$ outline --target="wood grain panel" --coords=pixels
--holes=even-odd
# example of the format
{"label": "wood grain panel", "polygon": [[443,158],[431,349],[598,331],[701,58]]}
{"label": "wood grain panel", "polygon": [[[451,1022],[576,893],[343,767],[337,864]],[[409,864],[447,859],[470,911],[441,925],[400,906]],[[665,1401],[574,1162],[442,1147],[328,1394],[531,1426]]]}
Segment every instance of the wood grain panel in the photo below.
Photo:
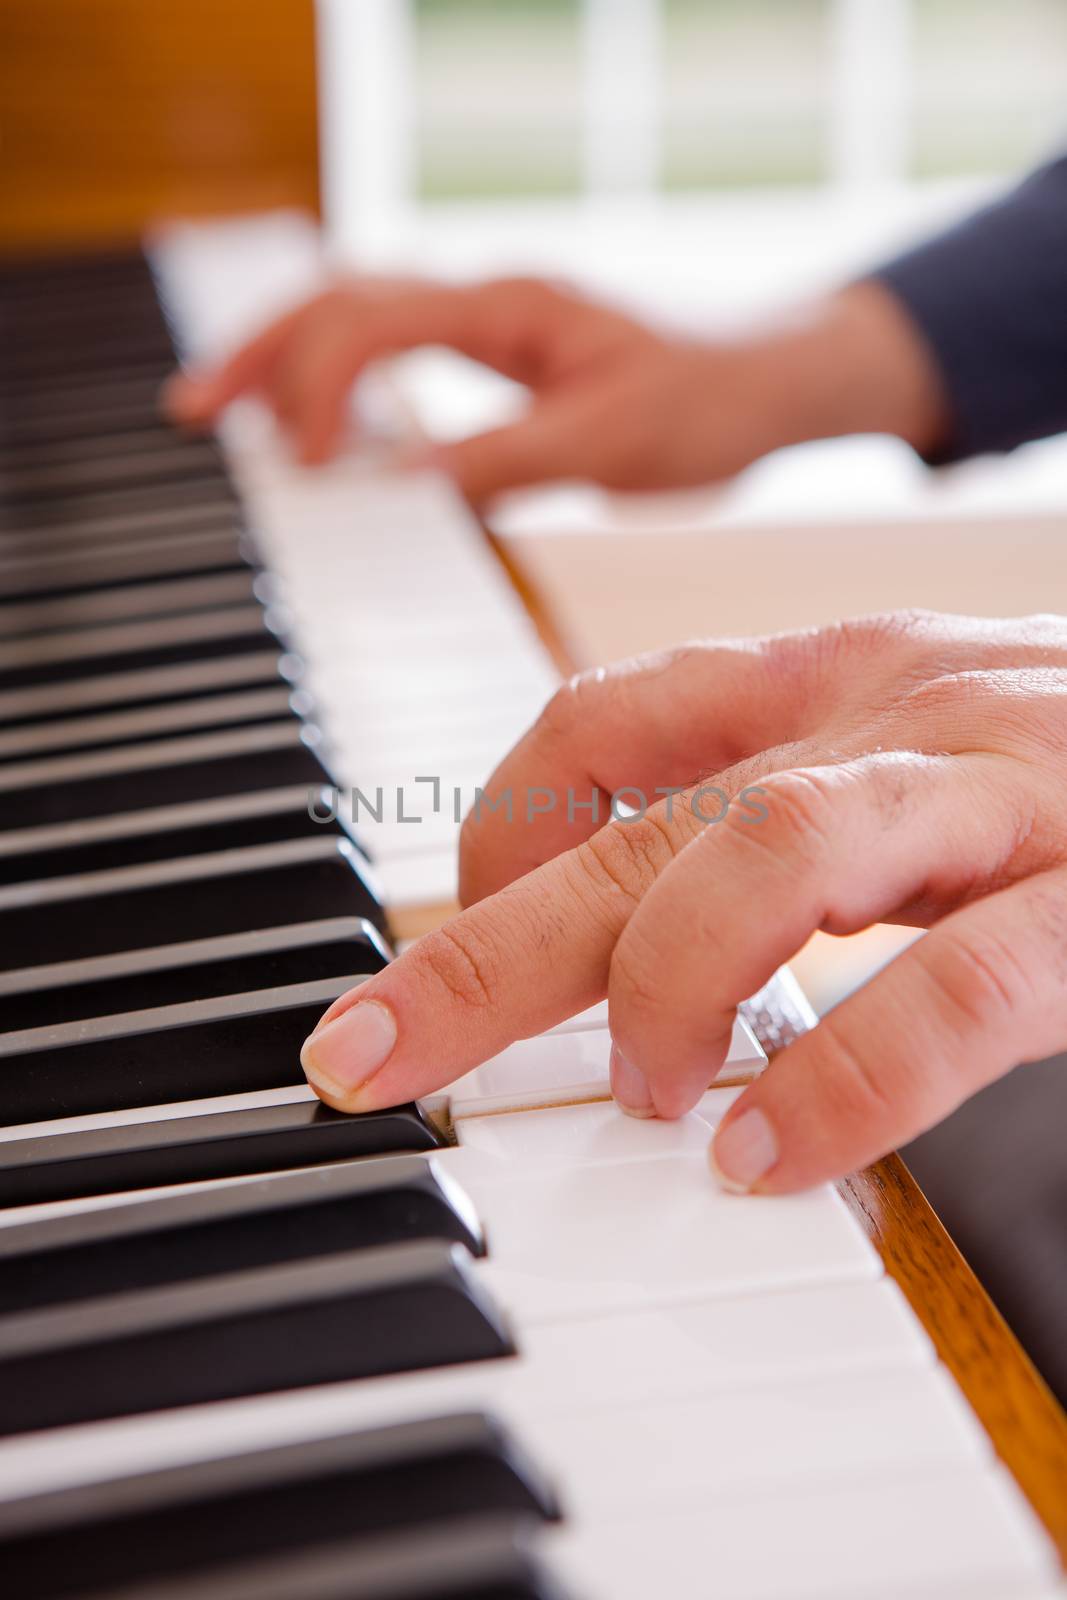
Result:
{"label": "wood grain panel", "polygon": [[5,250],[134,239],[151,223],[165,216],[217,213],[292,204],[315,208],[318,202],[314,0],[2,0],[0,9],[0,239]]}
{"label": "wood grain panel", "polygon": [[900,1286],[990,1438],[1049,1533],[1067,1571],[1067,1417],[1026,1356],[899,1157],[892,1156],[840,1183],[839,1189],[883,1258],[887,1272]]}

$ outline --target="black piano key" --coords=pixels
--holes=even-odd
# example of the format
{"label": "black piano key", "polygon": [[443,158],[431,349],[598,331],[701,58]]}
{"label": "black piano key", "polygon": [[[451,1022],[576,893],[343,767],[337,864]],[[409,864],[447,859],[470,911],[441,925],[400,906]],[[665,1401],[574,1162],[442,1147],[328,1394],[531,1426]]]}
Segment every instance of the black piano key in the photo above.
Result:
{"label": "black piano key", "polygon": [[[0,832],[0,885],[84,874],[298,838],[348,837],[340,821],[315,819],[327,816],[324,799],[306,784],[135,812],[52,826]],[[363,864],[360,873],[380,900]]]}
{"label": "black piano key", "polygon": [[156,862],[106,872],[9,885],[0,890],[0,972],[159,945],[161,933],[170,943],[334,916],[360,916],[378,922],[382,909],[364,876],[365,860],[347,838],[325,833],[318,836]]}
{"label": "black piano key", "polygon": [[68,525],[60,523],[48,528],[7,529],[0,533],[0,557],[78,556],[91,553],[102,546],[123,543],[159,542],[199,532],[227,533],[239,538],[244,529],[236,504],[216,501],[179,506],[157,504],[128,511],[87,517]]}
{"label": "black piano key", "polygon": [[147,487],[116,488],[109,491],[77,493],[21,501],[13,506],[0,505],[0,529],[8,533],[58,528],[99,518],[146,513],[162,507],[177,512],[195,506],[210,507],[221,515],[234,514],[236,502],[225,478],[215,471],[202,471],[179,480]]}
{"label": "black piano key", "polygon": [[82,675],[134,671],[211,656],[246,653],[266,648],[274,638],[266,615],[256,603],[244,603],[201,613],[154,619],[125,621],[103,626],[41,634],[29,639],[0,641],[0,690],[59,684]]}
{"label": "black piano key", "polygon": [[141,249],[121,248],[93,249],[58,255],[50,253],[7,260],[0,268],[0,304],[22,294],[47,306],[70,299],[79,304],[85,294],[106,286],[126,294],[144,289],[153,282],[148,262]]}
{"label": "black piano key", "polygon": [[25,446],[90,442],[99,438],[116,438],[141,430],[158,409],[159,389],[154,382],[135,382],[116,386],[105,396],[97,394],[91,404],[79,396],[67,397],[66,405],[50,408],[40,405],[14,415],[0,415],[0,443],[5,449],[16,450]]}
{"label": "black piano key", "polygon": [[245,566],[234,573],[205,577],[177,577],[140,584],[96,589],[62,598],[42,600],[10,600],[0,604],[0,640],[17,641],[67,630],[78,631],[158,617],[174,616],[255,602],[268,603],[271,597],[265,582]]}
{"label": "black piano key", "polygon": [[91,403],[73,394],[64,406],[35,405],[11,415],[11,405],[5,413],[0,405],[0,449],[12,451],[51,445],[76,445],[137,434],[158,409],[158,386],[152,382],[115,387],[106,395],[96,394]]}
{"label": "black piano key", "polygon": [[280,680],[276,685],[148,707],[63,719],[53,719],[37,725],[24,725],[6,731],[0,726],[0,764],[150,743],[181,735],[202,734],[226,727],[245,727],[275,721],[292,712],[291,691]]}
{"label": "black piano key", "polygon": [[[416,1539],[409,1533],[386,1534],[377,1539],[319,1543],[263,1560],[233,1562],[180,1577],[123,1586],[121,1600],[568,1600],[568,1596],[535,1555],[532,1545],[534,1529],[526,1526],[526,1518],[466,1518],[440,1528],[421,1528]],[[79,1592],[79,1600],[118,1600],[113,1591]]]}
{"label": "black piano key", "polygon": [[[528,1581],[533,1569],[524,1545],[534,1528],[560,1515],[553,1491],[500,1426],[477,1413],[460,1413],[302,1442],[25,1498],[0,1509],[0,1561],[22,1600],[56,1600],[60,1596],[116,1594],[171,1592],[171,1583],[200,1596],[229,1595],[237,1581],[241,1595],[368,1597],[374,1595],[462,1595],[467,1600],[556,1594],[541,1587],[499,1587]],[[344,1586],[321,1588],[327,1568]],[[437,1573],[431,1589],[423,1587],[428,1573]],[[253,1576],[268,1587],[249,1586]]]}
{"label": "black piano key", "polygon": [[194,577],[241,570],[247,565],[247,551],[238,535],[209,531],[161,540],[131,541],[129,545],[109,544],[84,550],[79,549],[5,557],[0,551],[0,591],[7,595],[30,600],[59,599],[69,595],[87,594],[100,589],[167,580],[178,576]]}
{"label": "black piano key", "polygon": [[108,394],[116,382],[139,381],[154,388],[157,394],[173,369],[174,361],[161,353],[159,346],[135,348],[119,353],[119,359],[104,368],[81,364],[65,372],[61,365],[47,361],[37,369],[13,366],[0,375],[0,406],[31,402],[43,406],[75,394],[90,405],[96,396]]}
{"label": "black piano key", "polygon": [[151,744],[31,762],[13,763],[0,769],[0,829],[36,827],[133,810],[303,783],[311,787],[328,783],[328,775],[303,737],[301,727],[294,719],[281,723],[268,723],[251,728],[169,739]]}
{"label": "black piano key", "polygon": [[65,386],[71,382],[105,377],[114,364],[122,371],[155,378],[161,386],[174,366],[174,357],[163,336],[156,329],[132,334],[128,340],[111,342],[110,361],[106,361],[104,349],[86,343],[43,340],[36,344],[16,343],[10,351],[5,351],[5,371],[0,383],[0,394],[15,398],[28,386],[38,390],[55,384]]}
{"label": "black piano key", "polygon": [[38,372],[38,357],[47,359],[47,371],[57,370],[67,350],[72,358],[66,371],[79,377],[84,369],[104,373],[110,368],[149,353],[158,359],[166,359],[169,342],[164,318],[145,293],[129,292],[120,299],[113,300],[108,315],[101,306],[100,314],[64,315],[62,303],[54,301],[47,315],[43,306],[28,304],[5,305],[0,294],[0,313],[7,312],[10,323],[12,363],[6,376]]}
{"label": "black piano key", "polygon": [[176,448],[189,441],[161,418],[143,417],[139,426],[120,432],[90,432],[83,435],[34,438],[14,442],[7,436],[5,427],[0,423],[0,451],[5,466],[42,468],[50,466],[62,466],[118,456],[128,456],[136,452],[164,448]]}
{"label": "black piano key", "polygon": [[0,972],[0,1032],[40,1028],[73,1021],[352,974],[379,972],[391,955],[376,927],[363,917],[340,917],[297,923],[59,963]]}
{"label": "black piano key", "polygon": [[12,313],[13,347],[19,352],[42,348],[62,350],[66,346],[84,353],[97,353],[101,367],[117,359],[114,352],[136,347],[152,337],[159,349],[169,343],[165,320],[157,300],[154,305],[148,284],[143,284],[108,293],[100,286],[82,298],[50,296],[47,300],[13,296],[11,301],[0,291],[0,308]]}
{"label": "black piano key", "polygon": [[299,1061],[300,1046],[333,1000],[364,979],[354,973],[328,979],[14,1032],[0,1035],[0,1126],[118,1111],[305,1084]]}
{"label": "black piano key", "polygon": [[317,1257],[378,1248],[409,1240],[434,1238],[464,1244],[474,1255],[485,1255],[484,1237],[469,1199],[453,1182],[420,1155],[334,1165],[307,1172],[282,1173],[223,1189],[173,1194],[0,1229],[0,1315],[30,1311],[81,1300]]}
{"label": "black piano key", "polygon": [[328,1383],[509,1356],[515,1351],[501,1316],[471,1273],[471,1259],[464,1247],[431,1240],[336,1255],[91,1300],[0,1319],[0,1433],[11,1434]]}
{"label": "black piano key", "polygon": [[8,467],[3,476],[2,496],[5,503],[14,508],[26,503],[36,504],[60,497],[180,483],[194,475],[215,474],[223,481],[223,469],[212,441],[176,441],[166,446],[125,455],[99,456],[78,461]]}
{"label": "black piano key", "polygon": [[113,673],[92,673],[60,683],[0,692],[0,726],[11,728],[16,725],[93,714],[105,708],[127,709],[228,692],[240,686],[275,685],[280,677],[293,683],[293,657],[280,655],[276,645],[272,649],[253,651],[231,656],[206,655],[160,668]]}
{"label": "black piano key", "polygon": [[11,313],[13,343],[16,347],[29,349],[61,341],[82,350],[99,349],[102,365],[112,364],[127,332],[133,332],[139,339],[153,332],[162,339],[167,340],[166,322],[148,284],[135,289],[126,289],[119,298],[114,291],[86,288],[80,296],[69,298],[52,295],[45,299],[6,303],[4,293],[0,290],[0,308]]}
{"label": "black piano key", "polygon": [[43,383],[19,385],[15,403],[7,396],[9,408],[20,418],[37,416],[59,418],[84,414],[88,420],[97,412],[104,413],[117,404],[135,409],[140,421],[147,415],[155,416],[158,412],[160,386],[155,374],[113,365],[105,373],[73,376],[64,382],[53,377]]}
{"label": "black piano key", "polygon": [[419,1105],[411,1104],[359,1115],[345,1115],[310,1099],[291,1104],[255,1106],[236,1111],[222,1111],[0,1141],[0,1205],[7,1207],[128,1192],[143,1188],[261,1174],[360,1158],[432,1150],[445,1142]]}

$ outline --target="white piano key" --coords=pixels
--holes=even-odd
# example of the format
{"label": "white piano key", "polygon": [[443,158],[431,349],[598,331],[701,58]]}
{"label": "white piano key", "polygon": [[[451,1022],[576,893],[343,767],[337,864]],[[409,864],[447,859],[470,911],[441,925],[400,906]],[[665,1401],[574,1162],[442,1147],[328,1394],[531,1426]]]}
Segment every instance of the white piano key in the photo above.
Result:
{"label": "white piano key", "polygon": [[376,660],[368,676],[331,669],[330,659],[309,667],[309,685],[327,715],[357,715],[386,722],[414,717],[432,723],[438,716],[447,717],[457,705],[466,711],[481,706],[484,710],[514,704],[518,696],[537,696],[547,701],[558,681],[550,668],[529,659],[525,651],[518,659],[513,650],[501,658],[492,653],[473,653],[468,649],[462,654],[434,655],[431,664],[422,659]]}
{"label": "white piano key", "polygon": [[[290,642],[303,665],[301,684],[314,699],[316,720],[338,725],[390,733],[395,737],[413,727],[415,731],[476,724],[479,717],[535,721],[553,690],[533,681],[520,664],[509,674],[505,651],[500,644],[442,639],[426,640],[395,658],[395,670],[389,659],[390,646],[367,637],[358,644],[325,650],[310,641],[306,635]],[[494,663],[500,665],[501,677],[494,678]]]}
{"label": "white piano key", "polygon": [[[387,863],[393,860],[414,858],[425,859],[447,853],[456,858],[457,870],[460,823],[447,816],[431,816],[409,821],[386,817],[380,822],[364,816],[353,825],[354,836],[375,862],[386,897],[385,904],[392,904],[388,892],[388,879],[382,875]],[[350,787],[351,781],[342,767],[336,770],[342,787]],[[416,903],[433,904],[432,898],[422,889]]]}
{"label": "white piano key", "polygon": [[528,1038],[514,1044],[455,1081],[446,1092],[453,1119],[478,1117],[487,1112],[579,1102],[606,1094],[611,1037],[606,1031]]}
{"label": "white piano key", "polygon": [[[61,1484],[103,1476],[101,1462],[130,1471],[330,1433],[471,1410],[487,1410],[536,1447],[591,1520],[615,1520],[638,1492],[650,1430],[665,1429],[678,1449],[658,1483],[648,1462],[645,1502],[672,1508],[694,1474],[700,1495],[734,1493],[739,1484],[823,1472],[835,1477],[867,1465],[944,1458],[970,1459],[988,1448],[926,1346],[914,1344],[886,1283],[713,1303],[519,1330],[519,1357],[344,1384],[57,1433],[52,1439],[0,1442],[0,1499],[30,1492],[28,1480]],[[606,1475],[614,1484],[629,1462],[633,1485],[604,1496],[597,1484]],[[856,1362],[856,1335],[870,1340],[868,1367]],[[619,1465],[606,1464],[598,1452],[598,1437]]]}
{"label": "white piano key", "polygon": [[[588,1406],[613,1406],[636,1401],[665,1401],[824,1376],[935,1364],[935,1349],[895,1283],[885,1277],[874,1281],[789,1288],[780,1294],[722,1298],[620,1314],[607,1321],[598,1317],[526,1326],[519,1331],[522,1355],[513,1384],[539,1392],[545,1404],[569,1412]],[[552,1383],[541,1382],[540,1373],[552,1374]]]}
{"label": "white piano key", "polygon": [[218,359],[272,317],[314,289],[323,269],[321,234],[304,212],[276,210],[268,213],[207,223],[177,223],[160,230],[149,242],[148,256],[162,283],[172,320],[184,348],[198,360]]}
{"label": "white piano key", "polygon": [[386,906],[397,910],[427,906],[449,906],[458,899],[458,861],[455,849],[438,849],[420,854],[396,855],[374,862]]}
{"label": "white piano key", "polygon": [[[329,742],[347,772],[361,774],[364,785],[393,787],[398,779],[410,787],[417,775],[443,776],[452,771],[478,774],[483,785],[526,727],[509,718],[505,726],[458,728],[451,736],[430,728],[421,735],[372,733],[351,724],[331,723]],[[450,802],[452,784],[443,785],[448,788]]]}
{"label": "white piano key", "polygon": [[[385,653],[419,662],[440,659],[451,654],[463,660],[486,661],[496,654],[505,662],[522,638],[522,625],[507,611],[494,606],[465,612],[460,602],[441,592],[437,585],[436,606],[433,595],[407,595],[404,601],[365,587],[358,590],[359,597],[344,604],[335,596],[333,609],[325,614],[313,598],[299,594],[287,599],[303,649],[319,659],[358,664],[373,672]],[[358,580],[336,574],[334,581],[343,591],[346,581],[354,591]],[[405,603],[407,609],[398,615],[399,604]]]}
{"label": "white piano key", "polygon": [[[503,1125],[499,1118],[486,1117],[486,1113],[578,1103],[608,1096],[611,1035],[604,1029],[558,1031],[519,1041],[455,1081],[446,1092],[461,1144],[486,1149],[499,1137],[505,1161],[515,1140],[553,1143],[555,1136],[551,1119],[523,1119],[522,1129]],[[766,1059],[758,1043],[743,1021],[735,1022],[728,1059],[722,1070],[732,1076],[750,1075],[762,1069]],[[606,1140],[628,1137],[614,1108],[605,1108]],[[526,1142],[520,1159],[525,1167],[537,1159]],[[478,1119],[479,1127],[468,1127],[466,1119]],[[695,1119],[693,1124],[707,1140],[706,1132]],[[634,1119],[622,1118],[623,1123],[634,1127]],[[592,1142],[586,1132],[587,1150]]]}
{"label": "white piano key", "polygon": [[[403,534],[396,535],[401,547],[385,560],[350,546],[348,560],[323,562],[319,550],[319,566],[312,560],[291,567],[286,576],[286,599],[291,606],[308,608],[327,643],[331,638],[348,639],[356,625],[368,626],[375,633],[383,631],[387,622],[398,621],[402,629],[413,629],[419,612],[437,613],[441,625],[459,634],[464,619],[476,630],[514,621],[518,607],[514,596],[501,591],[496,574],[483,566],[445,557],[443,551],[435,561],[412,560]],[[529,624],[521,623],[520,636]],[[384,614],[375,608],[390,607]]]}
{"label": "white piano key", "polygon": [[547,685],[521,663],[512,666],[494,650],[476,655],[468,652],[462,660],[436,650],[426,655],[399,661],[386,672],[380,658],[368,663],[301,657],[305,664],[304,682],[315,703],[315,715],[332,722],[357,722],[369,729],[396,732],[448,726],[496,716],[502,719],[528,714],[533,721],[549,697],[555,682]]}
{"label": "white piano key", "polygon": [[[881,1276],[881,1260],[836,1193],[828,1187],[789,1197],[733,1196],[718,1188],[704,1155],[712,1126],[693,1114],[675,1123],[635,1122],[631,1139],[646,1129],[650,1159],[523,1168],[521,1137],[511,1163],[474,1149],[443,1152],[445,1165],[473,1197],[490,1237],[491,1255],[485,1267],[494,1293],[520,1320],[532,1322],[684,1302],[718,1294],[735,1295],[805,1284],[857,1281]],[[524,1124],[529,1116],[567,1118],[578,1130],[558,1124],[577,1160],[591,1144],[604,1127],[603,1107],[576,1107],[499,1118],[500,1123]]]}
{"label": "white piano key", "polygon": [[[446,1153],[457,1172],[489,1183],[506,1181],[515,1174],[684,1157],[705,1158],[715,1125],[741,1091],[740,1087],[708,1091],[692,1114],[673,1122],[628,1117],[608,1098],[606,1081],[586,1095],[574,1094],[571,1108],[555,1102],[538,1109],[524,1109],[522,1117],[500,1111],[487,1112],[464,1102],[464,1090],[479,1068],[433,1098],[449,1099],[459,1147]],[[606,1034],[548,1034],[522,1044],[548,1045],[562,1038],[572,1049],[576,1041],[595,1040],[586,1050],[607,1052]],[[531,1088],[513,1090],[516,1110],[530,1105]],[[591,1058],[585,1052],[577,1058],[579,1064]],[[503,1056],[521,1048],[513,1045]],[[567,1052],[564,1062],[575,1058]]]}
{"label": "white piano key", "polygon": [[741,1600],[851,1600],[855,1597],[906,1600],[916,1586],[942,1594],[945,1600],[975,1600],[999,1584],[1021,1600],[1050,1573],[1051,1552],[1005,1475],[998,1470],[955,1469],[906,1473],[896,1478],[797,1487],[780,1496],[759,1491],[708,1504],[695,1513],[653,1514],[601,1524],[564,1524],[546,1537],[546,1550],[555,1568],[583,1600],[645,1600],[658,1593],[676,1600],[706,1600],[714,1593]]}
{"label": "white piano key", "polygon": [[[1067,1600],[1067,1583],[1051,1588],[1041,1575],[1029,1573],[1025,1575],[1018,1575],[1006,1583],[1000,1578],[969,1580],[965,1592],[966,1600]],[[906,1600],[960,1600],[961,1592],[959,1584],[952,1581],[931,1586],[924,1583],[918,1587],[908,1587]],[[863,1589],[863,1600],[901,1600],[899,1589],[891,1586],[871,1590]]]}
{"label": "white piano key", "polygon": [[400,837],[404,842],[418,831],[420,837],[430,827],[447,829],[442,836],[451,842],[489,773],[469,765],[420,763],[417,756],[405,767],[368,767],[363,758],[353,754],[343,742],[327,746],[330,767],[344,792],[344,815],[358,832],[376,830],[382,838],[394,827],[406,830]]}
{"label": "white piano key", "polygon": [[987,1459],[989,1443],[942,1369],[934,1368],[851,1376],[840,1374],[810,1382],[635,1405],[631,1403],[595,1413],[554,1414],[534,1408],[517,1420],[529,1449],[566,1487],[567,1508],[581,1521],[606,1521],[651,1510],[697,1510],[715,1498],[751,1487],[772,1496],[778,1489],[824,1477],[831,1479]]}

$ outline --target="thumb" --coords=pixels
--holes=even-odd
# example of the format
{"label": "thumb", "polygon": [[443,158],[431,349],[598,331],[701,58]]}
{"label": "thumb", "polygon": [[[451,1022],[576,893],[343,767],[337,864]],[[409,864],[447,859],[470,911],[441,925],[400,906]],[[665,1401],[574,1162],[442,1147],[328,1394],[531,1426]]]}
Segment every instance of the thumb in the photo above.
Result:
{"label": "thumb", "polygon": [[773,1061],[762,1077],[733,1104],[718,1130],[711,1151],[712,1164],[724,1186],[734,1191],[787,1192],[835,1178],[870,1163],[940,1120],[970,1095],[1020,1062],[1052,1054],[1067,1041],[1067,996],[1062,979],[1067,953],[1067,924],[1062,914],[1067,873],[1059,870],[1034,876],[951,914]]}

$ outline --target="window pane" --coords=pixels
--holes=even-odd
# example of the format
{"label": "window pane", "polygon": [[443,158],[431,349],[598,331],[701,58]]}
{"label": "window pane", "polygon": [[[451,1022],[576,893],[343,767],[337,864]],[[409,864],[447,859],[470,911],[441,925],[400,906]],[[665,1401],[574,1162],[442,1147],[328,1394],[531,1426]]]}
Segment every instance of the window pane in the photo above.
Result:
{"label": "window pane", "polygon": [[663,179],[667,187],[792,184],[821,180],[825,175],[831,59],[828,0],[664,0],[665,50]]}
{"label": "window pane", "polygon": [[425,199],[574,192],[581,182],[581,45],[579,0],[416,0],[418,52],[416,94],[421,197]]}
{"label": "window pane", "polygon": [[918,175],[1010,171],[1033,161],[1061,141],[1067,142],[1067,5],[1058,0],[915,0],[915,66],[914,168]]}

